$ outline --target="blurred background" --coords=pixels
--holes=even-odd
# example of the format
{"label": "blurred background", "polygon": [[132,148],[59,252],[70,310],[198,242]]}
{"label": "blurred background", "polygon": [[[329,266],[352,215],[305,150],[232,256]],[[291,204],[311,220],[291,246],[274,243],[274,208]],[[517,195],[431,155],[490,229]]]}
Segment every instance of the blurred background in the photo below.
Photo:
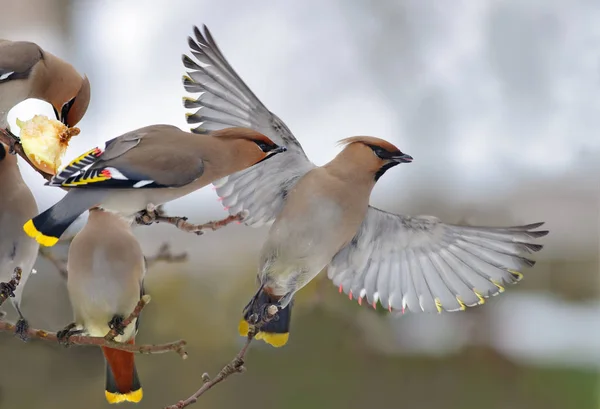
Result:
{"label": "blurred background", "polygon": [[[525,270],[525,280],[479,307],[457,314],[393,316],[349,301],[322,275],[298,294],[290,344],[279,351],[256,341],[248,355],[246,374],[234,376],[202,397],[195,407],[228,408],[396,408],[583,409],[599,407],[600,335],[599,236],[600,220],[600,97],[600,3],[588,0],[516,0],[454,1],[414,0],[265,2],[197,0],[96,1],[76,0],[0,0],[0,38],[32,41],[70,62],[92,82],[92,102],[65,160],[121,134],[149,124],[168,123],[185,129],[181,54],[187,51],[186,40],[194,25],[208,24],[224,55],[265,105],[288,124],[315,163],[324,164],[338,152],[334,142],[347,136],[366,134],[385,138],[416,158],[413,164],[389,171],[373,191],[371,204],[389,211],[435,215],[447,222],[492,225],[510,225],[546,221],[550,233],[533,269]],[[136,359],[145,394],[140,408],[159,408],[185,398],[200,386],[203,371],[213,375],[234,356],[244,342],[236,333],[241,311],[254,291],[257,258],[266,230],[235,225],[198,237],[161,225],[135,229],[145,251],[150,257],[164,241],[190,256],[186,263],[152,265],[145,284],[153,300],[143,314],[138,343],[158,343],[184,338],[189,342],[189,360],[183,361],[175,354],[140,356]],[[0,334],[0,408],[104,408],[104,364],[100,349],[77,347],[66,349],[39,340],[25,344],[6,333]],[[40,258],[25,292],[23,311],[34,327],[57,331],[72,320],[64,279],[50,263]],[[186,215],[198,223],[226,217],[213,191],[208,188],[165,206],[170,215]],[[22,171],[43,210],[58,200],[65,192],[44,186],[42,178],[22,163]],[[28,119],[35,113],[53,114],[49,105],[29,100],[13,109],[12,118]],[[55,253],[66,254],[66,246],[58,246]]]}

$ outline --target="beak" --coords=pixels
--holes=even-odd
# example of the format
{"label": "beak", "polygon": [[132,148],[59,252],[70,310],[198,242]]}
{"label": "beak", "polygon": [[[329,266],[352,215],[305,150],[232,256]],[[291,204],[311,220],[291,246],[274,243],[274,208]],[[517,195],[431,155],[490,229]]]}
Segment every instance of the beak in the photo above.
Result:
{"label": "beak", "polygon": [[257,164],[262,162],[274,156],[279,153],[281,153],[287,151],[287,148],[283,146],[278,146],[267,152],[265,157],[257,163]]}
{"label": "beak", "polygon": [[287,151],[287,148],[284,146],[277,146],[277,148],[275,148],[267,152],[267,156],[270,156]]}
{"label": "beak", "polygon": [[398,163],[410,163],[414,160],[413,159],[410,155],[406,154],[403,154],[399,155],[391,157],[391,160]]}

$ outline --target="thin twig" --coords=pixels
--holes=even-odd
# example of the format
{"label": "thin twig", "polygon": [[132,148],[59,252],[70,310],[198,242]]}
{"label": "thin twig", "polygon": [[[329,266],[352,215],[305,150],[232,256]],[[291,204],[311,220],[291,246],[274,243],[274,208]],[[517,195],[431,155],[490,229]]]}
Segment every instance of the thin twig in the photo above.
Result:
{"label": "thin twig", "polygon": [[22,276],[22,270],[20,267],[16,267],[14,270],[10,281],[6,283],[4,282],[0,283],[0,307],[9,297],[14,297],[14,292],[19,284]]}
{"label": "thin twig", "polygon": [[111,329],[103,338],[107,341],[113,341],[116,336],[119,335],[119,331],[122,331],[136,319],[137,319],[145,306],[149,303],[151,299],[150,295],[146,294],[141,297],[136,306],[129,316],[118,325]]}
{"label": "thin twig", "polygon": [[210,389],[230,376],[236,373],[243,373],[246,369],[244,365],[245,361],[245,356],[253,339],[261,326],[273,319],[279,310],[275,305],[271,305],[267,311],[267,315],[262,322],[255,325],[250,325],[249,330],[245,344],[232,361],[231,361],[224,367],[220,371],[212,380],[207,372],[202,375],[203,386],[188,398],[177,403],[166,407],[163,409],[182,409],[197,402],[198,398]]}
{"label": "thin twig", "polygon": [[[185,351],[186,341],[180,340],[163,344],[157,344],[137,345],[121,343],[113,341],[108,341],[103,337],[94,337],[79,335],[72,335],[68,341],[68,345],[89,346],[104,346],[124,351],[143,354],[155,354],[173,351],[177,352],[184,360],[188,357]],[[53,342],[60,342],[55,332],[49,332],[44,330],[28,328],[25,334],[31,339],[38,339]],[[0,331],[11,332],[15,332],[15,325],[9,322],[4,321],[0,321]]]}
{"label": "thin twig", "polygon": [[0,141],[6,145],[23,159],[36,171],[46,180],[49,180],[54,176],[41,170],[35,166],[25,153],[23,148],[21,142],[9,134],[4,129],[0,129]]}
{"label": "thin twig", "polygon": [[233,222],[240,222],[244,219],[242,213],[230,216],[224,219],[201,224],[194,224],[187,222],[188,218],[186,217],[166,216],[160,207],[156,208],[152,205],[149,205],[145,211],[139,212],[136,218],[136,223],[144,225],[149,225],[153,223],[165,223],[173,225],[179,229],[186,232],[191,232],[199,235],[203,234],[203,230],[217,230]]}
{"label": "thin twig", "polygon": [[40,246],[39,250],[39,254],[53,264],[58,271],[62,278],[67,279],[68,277],[68,272],[66,267],[67,263],[67,259],[60,258],[54,255],[53,251],[51,249]]}
{"label": "thin twig", "polygon": [[[188,260],[188,254],[186,253],[173,254],[169,243],[163,243],[155,255],[146,258],[147,266],[148,268],[159,262],[173,263],[184,262]],[[62,278],[67,279],[68,277],[67,262],[67,258],[58,257],[55,255],[53,250],[48,248],[40,247],[39,250],[39,255],[43,257],[53,264],[58,271]],[[71,236],[66,239],[62,239],[58,244],[66,244],[71,242],[75,236]]]}
{"label": "thin twig", "polygon": [[186,261],[188,257],[188,253],[172,254],[169,243],[163,243],[155,255],[150,257],[146,257],[146,262],[148,268],[159,262],[163,262],[172,263],[182,262]]}
{"label": "thin twig", "polygon": [[[59,337],[57,333],[38,329],[27,328],[23,334],[29,339],[39,339],[52,342],[57,342],[69,346],[73,345],[86,346],[104,346],[119,350],[143,354],[157,354],[172,351],[177,352],[184,360],[188,356],[185,350],[186,341],[180,340],[163,344],[156,344],[138,345],[122,343],[113,340],[118,334],[119,329],[124,329],[136,319],[150,299],[150,296],[144,295],[137,305],[132,313],[123,321],[119,327],[111,329],[107,335],[103,337],[93,337],[81,335],[71,335],[65,340]],[[15,332],[16,328],[14,324],[0,320],[0,331],[9,332]],[[20,278],[20,268],[17,276]],[[16,277],[17,271],[14,272]]]}

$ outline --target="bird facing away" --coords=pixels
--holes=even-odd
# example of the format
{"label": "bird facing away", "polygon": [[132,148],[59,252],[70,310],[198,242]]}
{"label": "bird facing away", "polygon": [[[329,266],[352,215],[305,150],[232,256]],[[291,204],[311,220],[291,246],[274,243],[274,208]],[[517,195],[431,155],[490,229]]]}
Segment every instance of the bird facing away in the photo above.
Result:
{"label": "bird facing away", "polygon": [[[90,97],[90,87],[88,79],[80,76],[70,64],[43,50],[35,44],[28,42],[14,42],[0,39],[0,132],[9,133],[7,117],[9,111],[17,104],[29,98],[36,98],[44,100],[52,104],[58,119],[70,126],[75,126],[86,112]],[[0,233],[0,281],[8,281],[15,267],[22,268],[22,276],[12,301],[21,318],[16,328],[24,329],[25,323],[19,307],[23,289],[30,274],[38,254],[38,244],[30,239],[22,230],[22,225],[39,212],[33,195],[22,179],[18,166],[16,156],[9,153],[7,147],[0,143]]]}
{"label": "bird facing away", "polygon": [[[84,227],[75,237],[70,245],[67,264],[68,276],[67,288],[74,314],[74,324],[69,325],[60,337],[79,333],[102,338],[115,326],[119,325],[134,309],[144,293],[143,282],[146,270],[146,264],[140,245],[130,230],[130,223],[118,215],[95,208],[90,210],[88,221]],[[134,353],[101,346],[106,362],[106,381],[105,396],[109,403],[117,403],[125,401],[138,402],[142,399],[142,390],[134,362]],[[124,329],[122,334],[115,337],[116,341],[134,344],[139,323],[139,319]]]}
{"label": "bird facing away", "polygon": [[29,98],[35,98],[43,100],[49,103],[53,106],[57,119],[69,126],[75,126],[86,113],[91,96],[89,80],[78,73],[72,65],[48,52],[43,50],[36,44],[29,42],[15,42],[0,39],[0,129],[8,128],[7,114],[17,104]]}
{"label": "bird facing away", "polygon": [[327,266],[328,276],[339,289],[362,303],[364,299],[375,308],[377,303],[390,310],[421,312],[457,311],[483,303],[487,297],[503,292],[505,283],[514,283],[522,278],[521,269],[535,263],[520,254],[539,251],[542,246],[531,241],[546,235],[548,231],[536,231],[543,223],[512,227],[475,227],[446,224],[432,216],[412,217],[385,212],[369,205],[370,194],[377,180],[394,165],[411,162],[412,158],[390,143],[378,138],[362,136],[341,140],[344,149],[328,164],[318,168],[307,158],[302,148],[287,126],[264,106],[229,65],[206,26],[203,34],[197,27],[188,42],[192,54],[201,64],[184,55],[182,60],[189,73],[182,80],[187,91],[202,94],[196,99],[184,98],[184,107],[200,109],[186,117],[189,123],[200,123],[192,132],[206,133],[228,126],[245,126],[261,132],[289,150],[287,154],[213,182],[223,204],[231,214],[245,213],[244,223],[253,227],[273,222],[261,251],[258,273],[258,290],[244,310],[244,319],[240,324],[240,334],[245,336],[251,324],[264,323],[268,308],[273,304],[280,309],[275,318],[261,327],[256,337],[274,346],[283,346],[288,340],[293,295]]}
{"label": "bird facing away", "polygon": [[61,186],[69,189],[68,193],[55,205],[27,222],[24,226],[26,233],[45,246],[53,246],[68,227],[85,211],[95,206],[130,217],[150,205],[159,205],[186,195],[207,185],[215,180],[252,166],[285,150],[260,133],[246,128],[230,128],[217,131],[205,136],[199,136],[169,125],[154,125],[135,130],[108,141],[104,151],[96,147],[78,157],[51,179],[47,184],[51,186]]}

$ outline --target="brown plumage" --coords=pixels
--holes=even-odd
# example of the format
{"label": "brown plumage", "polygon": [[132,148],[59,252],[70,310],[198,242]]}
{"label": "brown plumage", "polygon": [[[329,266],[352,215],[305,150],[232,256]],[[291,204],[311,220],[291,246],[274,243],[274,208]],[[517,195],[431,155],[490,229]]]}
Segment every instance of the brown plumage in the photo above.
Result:
{"label": "brown plumage", "polygon": [[243,128],[233,128],[203,136],[183,131],[176,127],[168,125],[152,125],[129,132],[107,142],[104,152],[97,148],[78,158],[53,177],[49,185],[70,188],[69,192],[56,204],[24,225],[25,230],[41,244],[49,246],[54,245],[60,236],[77,217],[91,207],[96,206],[130,216],[147,208],[148,204],[159,205],[184,196],[207,185],[215,180],[252,166],[285,150],[260,133]]}
{"label": "brown plumage", "polygon": [[[14,42],[0,39],[0,132],[5,133],[8,126],[7,115],[14,106],[29,98],[36,98],[44,100],[53,105],[58,118],[70,126],[76,125],[86,112],[90,97],[89,81],[78,74],[70,64],[43,50],[36,44],[29,42]],[[22,318],[19,306],[22,291],[36,259],[38,251],[38,244],[32,241],[22,230],[22,224],[38,213],[37,205],[31,192],[22,179],[17,163],[16,156],[8,153],[8,148],[0,143],[0,233],[0,281],[7,281],[16,265],[23,269],[22,279],[12,300]]]}
{"label": "brown plumage", "polygon": [[89,105],[91,94],[89,80],[78,73],[72,65],[42,49],[38,45],[31,42],[0,40],[0,96],[0,128],[7,128],[6,115],[17,104],[29,98],[35,98],[43,100],[51,104],[55,111],[58,119],[70,126],[76,125],[84,115]]}
{"label": "brown plumage", "polygon": [[476,227],[445,224],[433,216],[410,217],[386,212],[369,206],[370,193],[377,180],[389,169],[401,163],[408,163],[413,160],[388,141],[368,136],[351,137],[339,142],[345,147],[331,162],[319,168],[310,162],[299,143],[285,123],[262,104],[226,60],[208,29],[194,29],[194,38],[188,38],[191,53],[200,63],[185,55],[182,60],[188,71],[183,81],[187,92],[201,93],[196,99],[184,98],[185,107],[197,110],[189,123],[201,123],[194,131],[202,133],[233,125],[242,125],[258,130],[288,149],[288,153],[268,162],[216,181],[217,192],[232,215],[244,211],[246,225],[258,226],[274,222],[261,252],[258,275],[259,289],[244,310],[244,319],[238,328],[245,337],[251,324],[262,319],[269,306],[274,304],[279,307],[278,318],[261,327],[257,336],[276,347],[287,343],[293,295],[325,268],[336,287],[361,303],[364,298],[374,307],[379,303],[388,310],[423,312],[455,311],[483,303],[485,298],[503,292],[505,283],[517,282],[522,276],[521,270],[535,263],[521,255],[541,250],[542,246],[531,242],[549,232],[534,230],[544,223],[507,227]]}
{"label": "brown plumage", "polygon": [[[74,321],[76,328],[91,336],[104,336],[110,330],[110,326],[129,315],[134,309],[144,292],[143,283],[146,270],[145,260],[140,245],[131,231],[130,223],[117,215],[94,208],[90,212],[86,225],[75,237],[70,245],[67,265],[68,275],[67,286],[74,314]],[[103,347],[103,352],[106,359],[106,398],[111,403],[117,403],[121,401],[139,401],[142,397],[142,391],[135,366],[133,353]],[[116,341],[134,343],[139,320],[124,329],[124,334],[117,337]]]}

